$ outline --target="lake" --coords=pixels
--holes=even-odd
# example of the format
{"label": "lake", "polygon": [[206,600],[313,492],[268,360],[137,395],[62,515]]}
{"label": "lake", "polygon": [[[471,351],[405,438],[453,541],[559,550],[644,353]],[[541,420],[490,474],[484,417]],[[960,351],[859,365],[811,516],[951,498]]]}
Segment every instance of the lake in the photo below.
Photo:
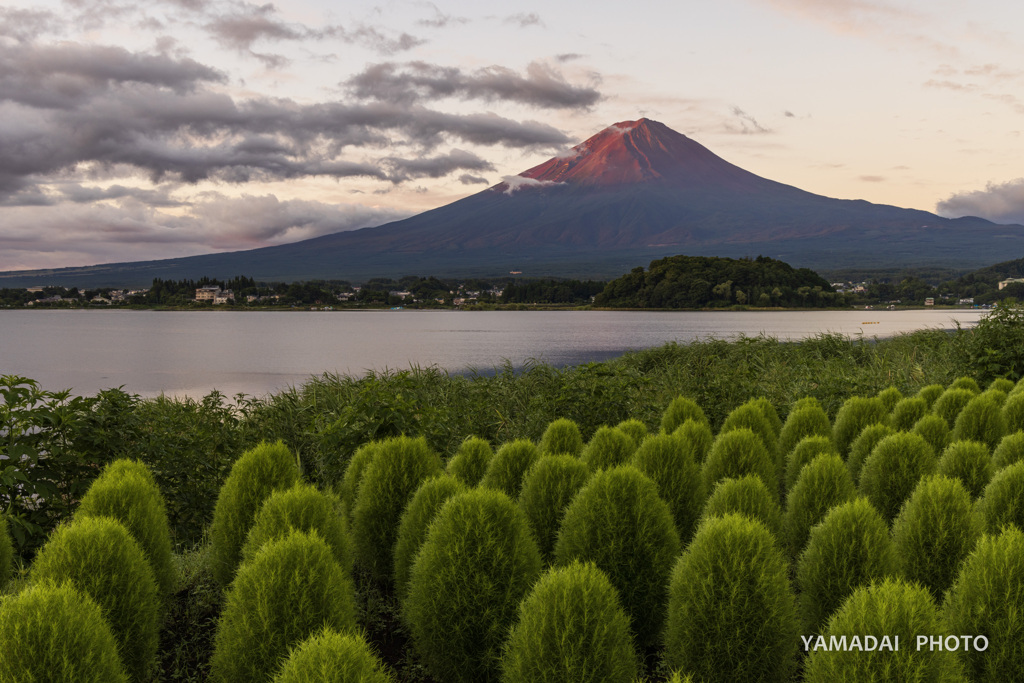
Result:
{"label": "lake", "polygon": [[115,386],[143,396],[170,395],[200,397],[215,388],[230,396],[239,393],[262,395],[298,384],[325,371],[360,376],[368,370],[406,369],[413,365],[436,366],[453,372],[490,371],[507,361],[518,367],[532,359],[560,366],[607,359],[631,350],[699,339],[765,335],[792,341],[827,332],[879,338],[925,328],[953,329],[956,320],[965,327],[973,326],[986,312],[978,310],[925,310],[652,312],[614,311],[295,311],[283,312],[217,311],[187,312],[114,310],[0,311],[0,374],[23,375],[39,381],[45,390],[72,389],[75,394],[88,395]]}

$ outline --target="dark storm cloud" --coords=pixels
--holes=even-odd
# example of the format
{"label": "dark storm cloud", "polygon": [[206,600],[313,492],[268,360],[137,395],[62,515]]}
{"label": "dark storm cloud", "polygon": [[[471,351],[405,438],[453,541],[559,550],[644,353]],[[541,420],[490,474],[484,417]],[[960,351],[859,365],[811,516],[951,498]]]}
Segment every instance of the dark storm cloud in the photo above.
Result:
{"label": "dark storm cloud", "polygon": [[488,184],[488,180],[486,178],[469,174],[463,174],[458,177],[459,182],[465,185],[478,184]]}
{"label": "dark storm cloud", "polygon": [[999,223],[1024,224],[1024,177],[1003,183],[989,183],[984,190],[956,193],[937,204],[936,212],[945,217],[978,216]]}
{"label": "dark storm cloud", "polygon": [[506,67],[492,66],[468,72],[456,67],[448,67],[417,61],[400,64],[388,62],[371,65],[345,82],[353,95],[360,98],[407,104],[422,100],[449,97],[490,101],[502,100],[549,108],[587,108],[597,103],[602,97],[595,87],[574,85],[566,81],[560,72],[541,62],[530,63],[524,76]]}
{"label": "dark storm cloud", "polygon": [[389,179],[395,182],[427,177],[438,178],[459,170],[476,171],[492,171],[496,168],[489,162],[467,151],[456,149],[445,155],[407,159],[388,157],[382,160],[382,165],[389,170]]}

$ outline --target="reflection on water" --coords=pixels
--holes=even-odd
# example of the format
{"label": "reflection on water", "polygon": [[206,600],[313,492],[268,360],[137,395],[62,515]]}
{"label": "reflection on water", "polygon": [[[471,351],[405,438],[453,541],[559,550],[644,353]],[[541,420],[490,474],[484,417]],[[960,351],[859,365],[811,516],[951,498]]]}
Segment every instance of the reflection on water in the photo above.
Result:
{"label": "reflection on water", "polygon": [[509,311],[476,312],[437,311],[236,312],[232,311],[177,312],[155,311],[38,311],[0,310],[0,374],[19,374],[39,380],[47,390],[72,388],[76,394],[93,394],[104,388],[123,386],[127,391],[151,397],[160,394],[200,396],[215,388],[228,395],[240,393],[263,395],[326,372],[359,375],[369,369],[382,370],[434,365],[457,373],[473,368],[485,372],[507,361],[518,367],[531,358],[559,366],[606,359],[628,350],[653,347],[671,341],[765,335],[791,341],[830,331],[850,336],[883,337],[923,328],[953,328],[958,320],[964,327],[973,326],[984,313],[978,310],[714,312]]}

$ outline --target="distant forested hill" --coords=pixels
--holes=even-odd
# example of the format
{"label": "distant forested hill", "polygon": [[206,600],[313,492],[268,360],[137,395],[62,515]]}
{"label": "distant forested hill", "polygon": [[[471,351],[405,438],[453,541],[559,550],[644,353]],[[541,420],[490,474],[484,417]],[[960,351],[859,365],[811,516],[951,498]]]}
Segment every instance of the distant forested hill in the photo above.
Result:
{"label": "distant forested hill", "polygon": [[608,283],[603,292],[597,295],[594,305],[602,307],[657,308],[700,308],[745,305],[760,307],[818,307],[845,304],[841,296],[836,294],[829,283],[813,271],[806,268],[796,269],[784,262],[763,256],[752,259],[739,259],[680,255],[652,261],[648,270],[638,266],[627,274]]}

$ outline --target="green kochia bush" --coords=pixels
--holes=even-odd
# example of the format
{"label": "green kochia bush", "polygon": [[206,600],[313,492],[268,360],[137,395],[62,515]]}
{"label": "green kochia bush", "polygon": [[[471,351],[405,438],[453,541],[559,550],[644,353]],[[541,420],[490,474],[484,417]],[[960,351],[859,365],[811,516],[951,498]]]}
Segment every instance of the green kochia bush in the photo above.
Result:
{"label": "green kochia bush", "polygon": [[1002,407],[1002,414],[1007,434],[1024,430],[1024,392],[1018,392],[1007,398]]}
{"label": "green kochia bush", "polygon": [[702,469],[702,480],[705,491],[712,491],[717,482],[726,478],[739,478],[748,474],[753,474],[760,477],[770,491],[779,491],[779,476],[775,460],[764,446],[763,441],[750,430],[743,428],[719,434],[715,441]]}
{"label": "green kochia bush", "polygon": [[343,515],[349,523],[358,493],[359,486],[368,466],[380,452],[382,441],[373,441],[358,448],[349,460],[346,470],[339,488],[339,496],[341,500]]}
{"label": "green kochia bush", "polygon": [[480,486],[500,490],[514,500],[519,494],[526,473],[540,456],[540,451],[532,441],[520,439],[502,445],[490,461],[486,473],[480,482]]}
{"label": "green kochia bush", "polygon": [[629,419],[623,421],[616,425],[616,429],[624,433],[632,439],[635,445],[639,445],[648,435],[648,431],[646,426],[642,421],[635,419]]}
{"label": "green kochia bush", "polygon": [[1013,391],[1016,385],[1013,381],[1005,378],[996,378],[988,385],[987,390],[996,390],[1004,392],[1002,393],[1008,394]]}
{"label": "green kochia bush", "polygon": [[924,438],[932,447],[935,453],[941,453],[949,443],[949,438],[950,428],[944,418],[934,414],[928,414],[923,417],[914,425],[913,432],[918,434]]}
{"label": "green kochia bush", "polygon": [[978,683],[1001,683],[1005,681],[1018,681],[1024,668],[1024,613],[1020,610],[1024,602],[1024,532],[1017,528],[1008,527],[999,534],[983,536],[972,553],[964,562],[953,586],[946,597],[944,612],[952,633],[986,635],[989,639],[989,647],[985,652],[965,652],[964,658],[970,679]]}
{"label": "green kochia bush", "polygon": [[118,460],[107,465],[83,497],[76,514],[78,516],[109,516],[121,522],[142,548],[152,569],[161,594],[166,598],[174,592],[177,582],[177,578],[172,559],[170,532],[165,504],[155,480],[147,467],[143,463],[127,460]]}
{"label": "green kochia bush", "polygon": [[578,425],[572,420],[565,418],[560,418],[549,423],[542,436],[539,447],[542,454],[567,454],[579,457],[583,447],[582,436]]}
{"label": "green kochia bush", "polygon": [[774,405],[766,398],[763,396],[751,399],[748,403],[756,407],[760,410],[771,426],[777,441],[782,429],[783,424]]}
{"label": "green kochia bush", "polygon": [[833,440],[840,455],[845,458],[855,438],[869,425],[877,423],[882,423],[886,420],[888,412],[882,400],[876,397],[870,398],[858,397],[847,398],[836,415],[833,428]]}
{"label": "green kochia bush", "polygon": [[821,454],[836,453],[830,437],[812,436],[803,439],[792,449],[786,457],[786,464],[784,484],[784,490],[788,492],[795,484],[803,468]]}
{"label": "green kochia bush", "polygon": [[992,399],[983,395],[979,395],[967,403],[956,419],[952,434],[952,440],[973,440],[983,442],[991,449],[995,448],[1006,432],[1006,428],[1000,406]]}
{"label": "green kochia bush", "polygon": [[811,436],[821,436],[831,439],[832,433],[832,426],[827,415],[819,405],[810,405],[791,411],[783,426],[779,437],[778,448],[780,453],[785,457],[803,438]]}
{"label": "green kochia bush", "polygon": [[340,515],[340,503],[336,497],[322,492],[311,485],[297,482],[291,489],[274,491],[265,501],[257,514],[242,550],[243,562],[251,560],[266,543],[286,536],[294,529],[306,532],[313,531],[330,546],[335,558],[349,576],[353,570],[353,557],[352,544],[343,519]]}
{"label": "green kochia bush", "polygon": [[604,426],[598,428],[583,450],[582,459],[592,471],[611,468],[625,463],[636,449],[637,445],[630,436],[616,428]]}
{"label": "green kochia bush", "polygon": [[930,445],[918,434],[902,432],[891,435],[880,441],[866,460],[862,469],[859,485],[860,493],[868,498],[876,507],[886,520],[893,521],[904,501],[911,495],[921,477],[933,473],[937,465],[936,457]]}
{"label": "green kochia bush", "polygon": [[797,557],[806,545],[812,527],[819,523],[832,508],[853,499],[856,493],[854,484],[847,468],[837,454],[827,453],[818,456],[804,468],[787,497],[782,537],[792,557]]}
{"label": "green kochia bush", "polygon": [[374,654],[361,636],[339,632],[326,628],[305,640],[290,652],[273,683],[391,683],[395,680]]}
{"label": "green kochia bush", "polygon": [[117,643],[99,607],[88,595],[75,590],[71,584],[56,585],[44,583],[32,586],[0,602],[0,678],[3,683],[18,683],[34,681],[49,681],[73,683],[127,683],[128,679],[118,655]]}
{"label": "green kochia bush", "polygon": [[748,475],[738,479],[725,479],[718,482],[705,505],[702,518],[721,517],[731,513],[740,514],[761,522],[777,539],[781,535],[781,513],[776,496],[768,490],[761,479],[754,475]]}
{"label": "green kochia bush", "polygon": [[671,433],[682,426],[685,421],[690,420],[707,424],[708,420],[700,406],[694,400],[681,396],[672,400],[663,415],[661,425],[662,432]]}
{"label": "green kochia bush", "polygon": [[989,454],[989,449],[985,444],[975,441],[964,441],[953,441],[945,450],[938,462],[937,473],[960,480],[972,499],[978,499],[993,475],[994,471]]}
{"label": "green kochia bush", "polygon": [[157,652],[160,597],[152,569],[139,544],[121,523],[109,517],[82,517],[56,529],[33,563],[30,576],[33,583],[71,583],[76,589],[92,598],[100,607],[104,617],[110,625],[126,668],[133,680],[147,680]]}
{"label": "green kochia bush", "polygon": [[923,398],[918,396],[905,398],[899,401],[894,407],[889,416],[889,424],[897,431],[910,431],[913,427],[928,411],[928,402]]}
{"label": "green kochia bush", "polygon": [[502,663],[502,683],[574,683],[581,681],[612,683],[632,683],[637,671],[637,657],[633,647],[629,619],[620,605],[617,593],[605,574],[593,565],[574,562],[566,567],[554,569],[543,575],[520,605],[518,621],[508,637]]}
{"label": "green kochia bush", "polygon": [[992,455],[992,463],[995,470],[999,470],[1022,460],[1024,460],[1024,432],[1019,431],[1007,435],[1001,440]]}
{"label": "green kochia bush", "polygon": [[950,387],[939,396],[935,401],[932,407],[932,412],[945,420],[951,428],[955,423],[958,415],[969,402],[975,397],[976,393],[964,388]]}
{"label": "green kochia bush", "polygon": [[660,633],[665,608],[664,591],[670,569],[680,550],[680,541],[668,505],[659,497],[657,485],[633,467],[625,466],[596,473],[579,492],[567,508],[555,548],[555,563],[563,567],[576,560],[591,561],[606,573],[618,591],[640,647],[651,645]]}
{"label": "green kochia bush", "polygon": [[460,480],[450,476],[440,476],[427,479],[418,488],[401,516],[394,553],[394,573],[396,593],[400,598],[404,597],[412,565],[419,550],[426,536],[429,525],[445,502],[456,495],[464,492],[468,489]]}
{"label": "green kochia bush", "polygon": [[887,524],[875,508],[865,498],[859,498],[834,508],[827,513],[822,523],[811,529],[809,542],[797,562],[796,583],[800,593],[800,614],[805,634],[818,633],[828,618],[856,588],[897,572],[897,560]]}
{"label": "green kochia bush", "polygon": [[923,478],[902,509],[893,526],[893,536],[902,575],[907,580],[916,581],[930,590],[936,601],[941,601],[943,594],[953,582],[961,562],[972,550],[980,534],[980,524],[973,514],[971,497],[959,480],[939,475]]}
{"label": "green kochia bush", "polygon": [[[859,482],[860,475],[864,462],[881,439],[896,433],[892,428],[885,424],[878,423],[865,427],[852,444],[847,459],[847,466],[855,484]],[[939,418],[939,422],[945,423]]]}
{"label": "green kochia bush", "polygon": [[519,498],[518,505],[526,517],[537,541],[542,558],[548,564],[553,558],[554,547],[565,509],[590,476],[590,471],[580,459],[570,455],[543,455],[528,472]]}
{"label": "green kochia bush", "polygon": [[416,649],[435,680],[488,683],[499,679],[501,649],[520,603],[540,574],[541,558],[524,515],[503,492],[487,489],[476,489],[448,499],[429,528],[427,536],[413,565],[403,611]]}
{"label": "green kochia bush", "polygon": [[7,527],[6,517],[0,513],[0,594],[1,596],[11,574],[13,551],[12,542]]}
{"label": "green kochia bush", "polygon": [[1006,524],[1014,524],[1020,529],[1024,530],[1024,460],[999,471],[992,479],[976,504],[976,512],[979,516],[986,532],[995,533]]}
{"label": "green kochia bush", "polygon": [[754,401],[749,401],[730,412],[723,423],[719,435],[739,429],[749,429],[761,439],[767,452],[775,456],[777,452],[777,434],[771,421],[765,414],[762,406]]}
{"label": "green kochia bush", "polygon": [[325,627],[341,632],[352,633],[356,628],[353,584],[337,561],[328,545],[317,534],[293,530],[286,537],[268,542],[248,561],[241,565],[227,595],[227,599],[218,625],[211,662],[211,679],[220,683],[252,683],[271,680],[290,649]]}
{"label": "green kochia bush", "polygon": [[668,617],[665,632],[665,660],[670,667],[689,672],[698,681],[757,681],[782,683],[789,680],[794,666],[798,642],[793,592],[788,579],[788,566],[772,535],[758,522],[740,515],[731,515],[704,520],[690,545],[676,563],[669,582]]}
{"label": "green kochia bush", "polygon": [[283,443],[279,441],[273,444],[263,443],[242,454],[234,464],[219,494],[209,532],[212,549],[210,561],[215,579],[223,586],[230,584],[240,560],[241,549],[252,525],[256,514],[267,497],[275,490],[289,488],[299,479],[299,473],[293,455]]}
{"label": "green kochia bush", "polygon": [[965,376],[961,376],[954,380],[949,386],[950,389],[961,389],[969,391],[975,395],[980,393],[981,391],[980,387],[976,380],[971,377]]}
{"label": "green kochia bush", "polygon": [[448,463],[447,472],[455,478],[463,482],[466,486],[473,487],[477,485],[484,476],[490,462],[493,457],[493,451],[490,444],[487,440],[477,437],[468,437],[459,447],[455,454]]}
{"label": "green kochia bush", "polygon": [[374,580],[383,583],[391,581],[394,564],[393,552],[402,513],[418,487],[427,478],[442,471],[439,458],[428,446],[424,438],[394,437],[383,442],[377,455],[366,468],[353,511],[352,535],[354,542],[356,564],[368,571]]}
{"label": "green kochia bush", "polygon": [[891,413],[897,404],[903,397],[902,393],[895,387],[889,387],[877,393],[877,398],[879,398],[885,406],[886,410]]}
{"label": "green kochia bush", "polygon": [[[951,633],[928,591],[923,587],[897,579],[887,579],[882,582],[858,589],[847,600],[829,622],[823,636],[826,645],[833,638],[846,637],[847,647],[830,649],[825,646],[815,649],[816,638],[809,642],[810,653],[806,661],[804,681],[808,683],[834,683],[838,681],[853,683],[866,683],[878,681],[912,681],[924,683],[959,683],[963,680],[956,651],[917,649],[916,640],[918,635],[945,636]],[[882,636],[889,636],[889,648],[880,646],[870,651],[863,651],[865,635],[874,635],[883,645]],[[862,649],[851,647],[853,636],[858,636]],[[895,636],[899,636],[899,649],[895,650]]]}
{"label": "green kochia bush", "polygon": [[934,403],[943,392],[944,394],[945,388],[941,384],[933,384],[922,387],[917,393],[916,396],[925,400],[930,410]]}
{"label": "green kochia bush", "polygon": [[681,436],[660,434],[648,437],[632,456],[630,463],[657,484],[660,497],[668,504],[681,540],[684,544],[692,536],[704,502],[701,481],[700,466],[693,456],[692,449],[688,448]]}
{"label": "green kochia bush", "polygon": [[695,462],[702,465],[710,451],[714,437],[708,423],[700,421],[687,420],[671,434],[679,439],[684,449],[691,453]]}

